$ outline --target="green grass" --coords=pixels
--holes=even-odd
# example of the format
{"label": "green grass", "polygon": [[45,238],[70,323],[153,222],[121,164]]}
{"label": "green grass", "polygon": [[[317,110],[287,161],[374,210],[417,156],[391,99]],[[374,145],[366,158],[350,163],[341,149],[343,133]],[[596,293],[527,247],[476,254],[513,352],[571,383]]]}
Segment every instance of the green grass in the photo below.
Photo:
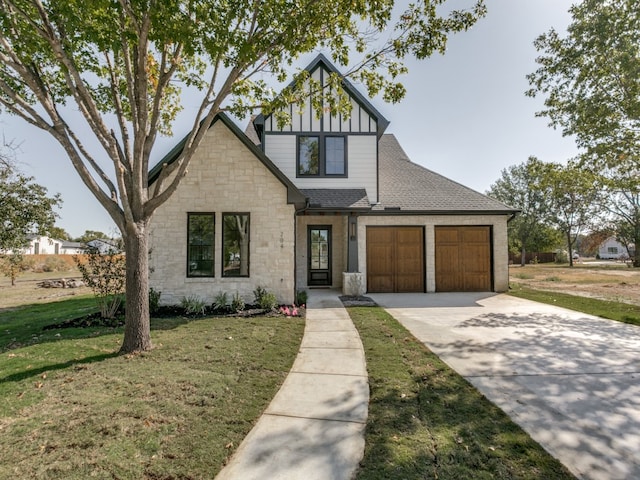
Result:
{"label": "green grass", "polygon": [[640,325],[640,306],[633,305],[619,302],[603,300],[581,296],[566,294],[534,289],[516,284],[512,286],[509,294],[514,296],[569,309],[604,318],[635,325]]}
{"label": "green grass", "polygon": [[[75,299],[47,305],[0,312],[0,326],[11,331],[11,338],[3,336],[0,357],[0,478],[29,479],[33,478],[64,479],[106,478],[131,479],[211,479],[219,471],[274,396],[289,370],[298,350],[304,327],[304,320],[278,317],[256,318],[152,319],[153,350],[142,354],[122,356],[116,355],[122,341],[120,329],[81,329],[59,330],[60,337],[42,337],[42,326],[82,314],[91,304]],[[22,325],[13,318],[17,311],[18,318],[31,320]],[[18,341],[26,346],[16,347]]]}
{"label": "green grass", "polygon": [[367,421],[365,454],[357,476],[357,480],[408,479],[427,478],[445,480],[472,479],[574,479],[565,467],[548,454],[505,414],[438,358],[381,308],[356,307],[347,309],[359,331],[365,350],[370,386],[369,416]]}
{"label": "green grass", "polygon": [[65,320],[82,316],[98,311],[95,298],[90,295],[49,303],[43,303],[11,308],[0,309],[0,352],[15,348],[62,339],[81,338],[100,334],[110,330],[105,328],[51,330],[42,330],[45,326],[58,323]]}

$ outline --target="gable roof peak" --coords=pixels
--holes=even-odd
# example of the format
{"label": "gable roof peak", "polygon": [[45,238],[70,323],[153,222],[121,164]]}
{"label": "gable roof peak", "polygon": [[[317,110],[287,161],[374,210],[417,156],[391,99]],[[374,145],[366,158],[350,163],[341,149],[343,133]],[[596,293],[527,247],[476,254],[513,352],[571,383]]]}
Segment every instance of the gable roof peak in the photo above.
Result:
{"label": "gable roof peak", "polygon": [[[368,98],[363,95],[323,53],[318,53],[316,57],[302,70],[312,73],[320,67],[322,67],[331,73],[337,74],[341,79],[343,89],[363,108],[377,121],[377,135],[379,139],[384,133],[390,122],[376,109]],[[260,136],[262,129],[266,117],[261,113],[253,119],[252,123]],[[293,85],[295,81],[292,81],[289,86]]]}

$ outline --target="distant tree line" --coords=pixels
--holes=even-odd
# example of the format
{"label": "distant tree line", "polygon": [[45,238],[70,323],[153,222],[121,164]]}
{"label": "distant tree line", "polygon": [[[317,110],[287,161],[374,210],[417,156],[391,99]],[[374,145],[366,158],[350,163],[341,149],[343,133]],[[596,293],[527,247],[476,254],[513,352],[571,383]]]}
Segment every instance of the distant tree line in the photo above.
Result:
{"label": "distant tree line", "polygon": [[509,225],[510,248],[521,252],[523,260],[527,251],[543,250],[557,244],[560,235],[572,261],[572,252],[580,235],[586,233],[600,240],[612,235],[626,247],[636,246],[632,260],[634,267],[640,267],[640,139],[640,11],[640,2],[585,0],[569,9],[573,19],[564,37],[553,29],[537,38],[534,43],[540,55],[536,60],[539,69],[527,76],[530,85],[529,96],[543,95],[545,109],[536,114],[548,118],[552,127],[561,129],[563,134],[574,138],[582,153],[565,165],[543,162],[532,156],[525,163],[503,170],[500,179],[491,186],[488,194],[522,211]]}

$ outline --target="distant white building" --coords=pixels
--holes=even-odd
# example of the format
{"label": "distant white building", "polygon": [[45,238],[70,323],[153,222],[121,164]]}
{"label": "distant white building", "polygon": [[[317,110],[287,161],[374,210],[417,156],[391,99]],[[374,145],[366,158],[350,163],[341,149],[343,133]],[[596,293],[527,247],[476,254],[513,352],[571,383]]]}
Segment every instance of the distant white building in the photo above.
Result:
{"label": "distant white building", "polygon": [[631,252],[628,252],[625,246],[621,243],[614,237],[610,237],[600,244],[598,251],[598,257],[601,259],[613,259],[617,260],[623,258],[628,258],[631,256]]}
{"label": "distant white building", "polygon": [[29,244],[22,250],[22,254],[59,254],[63,253],[63,241],[44,236],[34,235],[29,235]]}
{"label": "distant white building", "polygon": [[86,253],[87,247],[84,243],[80,242],[64,241],[62,243],[61,254],[71,254],[73,255]]}

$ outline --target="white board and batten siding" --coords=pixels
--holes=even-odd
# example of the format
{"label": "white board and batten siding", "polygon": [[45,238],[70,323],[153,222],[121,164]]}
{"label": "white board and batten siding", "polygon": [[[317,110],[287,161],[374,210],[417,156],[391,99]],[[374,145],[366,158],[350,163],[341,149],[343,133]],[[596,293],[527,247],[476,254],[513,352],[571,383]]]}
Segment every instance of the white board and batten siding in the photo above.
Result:
{"label": "white board and batten siding", "polygon": [[[288,112],[291,117],[291,123],[282,127],[277,126],[277,122],[271,115],[265,118],[264,129],[265,134],[276,132],[280,133],[309,132],[354,133],[377,133],[378,126],[375,118],[370,115],[366,109],[353,98],[351,98],[352,109],[349,115],[336,114],[331,116],[327,104],[320,118],[312,108],[308,98],[303,105],[291,104]],[[325,85],[329,74],[326,70],[319,68],[312,73],[313,79]]]}
{"label": "white board and batten siding", "polygon": [[[377,202],[377,121],[355,98],[351,98],[352,109],[350,116],[331,115],[327,107],[319,118],[313,110],[309,99],[302,105],[289,105],[292,123],[279,128],[273,116],[266,116],[264,126],[263,147],[266,154],[284,174],[288,176],[298,188],[366,188],[368,197],[371,202]],[[296,166],[297,144],[297,135],[303,133],[347,134],[347,177],[305,177],[297,178]],[[329,74],[324,68],[318,68],[312,74],[313,79],[325,84]]]}

